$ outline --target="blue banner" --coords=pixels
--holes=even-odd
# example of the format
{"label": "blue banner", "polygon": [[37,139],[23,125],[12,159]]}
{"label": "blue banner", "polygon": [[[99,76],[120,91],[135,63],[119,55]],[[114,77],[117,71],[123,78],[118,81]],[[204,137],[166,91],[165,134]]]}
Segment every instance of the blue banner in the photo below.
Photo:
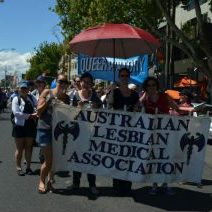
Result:
{"label": "blue banner", "polygon": [[78,56],[78,72],[79,74],[83,74],[84,72],[88,72],[92,74],[92,76],[96,79],[100,79],[110,81],[114,81],[114,71],[115,73],[115,81],[119,80],[118,79],[118,70],[123,67],[126,67],[130,69],[131,75],[130,82],[136,84],[140,84],[145,80],[148,75],[148,55],[143,55],[126,59],[111,58],[105,57],[91,57],[80,54]]}

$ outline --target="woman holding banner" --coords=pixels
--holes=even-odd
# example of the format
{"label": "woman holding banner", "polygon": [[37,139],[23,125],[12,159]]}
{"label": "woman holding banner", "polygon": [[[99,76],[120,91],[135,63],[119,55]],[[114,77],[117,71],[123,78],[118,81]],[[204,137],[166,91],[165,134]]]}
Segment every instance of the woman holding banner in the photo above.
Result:
{"label": "woman holding banner", "polygon": [[[39,118],[38,122],[37,131],[37,141],[42,150],[42,152],[44,156],[44,163],[41,165],[40,176],[38,191],[40,194],[44,194],[48,191],[53,192],[54,190],[52,184],[54,180],[53,178],[53,174],[51,170],[52,168],[52,161],[53,157],[52,148],[52,108],[53,100],[57,101],[62,103],[69,104],[69,97],[66,93],[67,88],[69,83],[68,84],[67,76],[63,74],[59,74],[57,78],[56,84],[56,88],[52,89],[45,89],[41,94],[39,97],[38,105],[37,110]],[[45,182],[48,175],[48,179],[47,186]]]}
{"label": "woman holding banner", "polygon": [[[130,76],[130,71],[129,69],[124,67],[120,69],[118,74],[119,80],[118,86],[111,90],[108,96],[108,104],[114,109],[118,110],[122,110],[133,111],[135,107],[139,100],[139,96],[137,92],[133,90],[128,87]],[[132,183],[129,181],[117,179],[113,179],[113,186],[114,190],[120,194],[122,196],[129,195],[130,190],[131,192],[131,187]]]}
{"label": "woman holding banner", "polygon": [[[86,109],[100,108],[102,105],[102,103],[100,99],[97,95],[97,94],[93,88],[93,79],[92,75],[87,72],[83,74],[82,74],[80,78],[80,81],[81,89],[76,91],[72,97],[72,103],[71,103],[73,106],[81,108]],[[90,190],[93,195],[97,195],[99,193],[97,189],[96,188],[96,176],[93,174],[89,174],[88,172],[87,177],[89,184]],[[81,172],[73,171],[73,183],[70,189],[74,190],[79,188],[80,184],[80,179],[82,174]]]}
{"label": "woman holding banner", "polygon": [[[165,93],[160,93],[159,90],[159,82],[156,78],[152,77],[148,77],[144,82],[143,84],[143,88],[144,92],[140,99],[140,106],[144,108],[146,113],[153,114],[157,113],[164,114],[169,114],[170,108],[177,110],[175,111],[180,111],[176,103]],[[169,188],[167,183],[163,183],[162,186],[163,191],[167,194],[172,195],[174,194],[174,192],[170,186]],[[156,195],[158,191],[158,186],[156,182],[155,182],[149,192],[149,194],[154,195]]]}

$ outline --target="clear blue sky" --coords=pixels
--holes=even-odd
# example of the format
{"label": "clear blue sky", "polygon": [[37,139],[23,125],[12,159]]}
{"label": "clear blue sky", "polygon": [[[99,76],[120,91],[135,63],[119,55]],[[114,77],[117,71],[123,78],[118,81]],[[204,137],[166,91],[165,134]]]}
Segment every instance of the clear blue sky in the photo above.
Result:
{"label": "clear blue sky", "polygon": [[[58,42],[57,35],[62,42],[62,37],[60,34],[60,30],[57,26],[59,19],[57,15],[49,10],[49,7],[54,7],[56,0],[5,0],[5,2],[0,5],[0,51],[3,49],[9,49],[13,48],[17,50],[16,51],[21,53],[32,52],[34,48],[39,46],[39,44],[45,41],[50,42]],[[57,37],[53,34],[56,33]]]}

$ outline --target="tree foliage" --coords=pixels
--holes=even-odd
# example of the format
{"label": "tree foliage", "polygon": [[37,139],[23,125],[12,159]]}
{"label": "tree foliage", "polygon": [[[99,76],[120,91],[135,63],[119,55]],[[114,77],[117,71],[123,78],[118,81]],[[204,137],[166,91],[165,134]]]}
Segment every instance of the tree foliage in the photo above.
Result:
{"label": "tree foliage", "polygon": [[56,76],[58,68],[58,65],[61,58],[64,53],[64,49],[62,45],[54,43],[50,43],[44,42],[40,44],[40,46],[36,49],[35,50],[35,54],[29,59],[30,67],[26,74],[26,79],[34,79],[39,75],[45,72],[47,74],[50,76]]}
{"label": "tree foliage", "polygon": [[[176,46],[186,53],[192,60],[194,65],[199,68],[199,70],[205,74],[207,76],[212,79],[212,51],[211,38],[207,35],[212,32],[212,29],[211,24],[207,23],[208,19],[204,20],[201,10],[200,3],[202,2],[198,0],[193,0],[194,7],[196,15],[196,22],[198,30],[198,39],[194,40],[190,40],[189,34],[186,34],[188,30],[189,26],[184,27],[185,31],[182,30],[178,28],[171,18],[166,6],[162,0],[155,0],[155,2],[158,7],[163,13],[163,14],[166,19],[167,23],[170,27],[171,31],[175,33],[175,39],[170,39],[169,42]],[[185,6],[185,10],[189,5],[189,2],[191,3],[191,1],[179,1],[180,2]],[[206,1],[209,5],[211,4],[211,0]],[[169,2],[173,3],[175,1],[173,0],[169,0]]]}
{"label": "tree foliage", "polygon": [[[131,1],[123,0],[57,0],[54,10],[60,17],[60,25],[63,29],[63,33],[66,39],[70,40],[74,35],[79,33],[82,29],[107,22],[116,23],[127,23],[146,29],[159,37],[163,41],[168,42],[182,50],[187,55],[192,59],[194,64],[206,75],[212,79],[212,56],[211,39],[208,35],[208,26],[203,19],[201,11],[200,4],[203,0],[149,0],[129,0]],[[196,41],[191,41],[189,36],[182,30],[177,27],[171,15],[175,9],[177,5],[181,4],[186,9],[193,2],[196,15],[198,28],[199,30],[199,39]],[[174,36],[170,37],[158,30],[158,26],[162,21],[166,21],[171,31]],[[210,8],[212,7],[212,0],[206,0]]]}
{"label": "tree foliage", "polygon": [[160,11],[155,9],[155,5],[154,1],[150,0],[129,0],[131,1],[123,0],[58,0],[53,11],[59,15],[60,19],[60,25],[63,31],[63,35],[64,35],[66,39],[70,39],[77,34],[83,29],[104,23],[127,23],[136,26],[140,27],[147,28],[146,24],[141,17],[145,16],[149,17],[148,19],[157,27],[160,22],[162,16]]}

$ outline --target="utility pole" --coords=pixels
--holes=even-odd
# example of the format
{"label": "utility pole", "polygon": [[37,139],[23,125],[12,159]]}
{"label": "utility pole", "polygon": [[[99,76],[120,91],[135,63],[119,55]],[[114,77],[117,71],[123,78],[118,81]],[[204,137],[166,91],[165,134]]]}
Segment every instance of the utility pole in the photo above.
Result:
{"label": "utility pole", "polygon": [[[174,87],[175,75],[174,58],[174,51],[173,51],[174,49],[173,44],[170,44],[170,48],[169,52],[170,51],[169,65],[170,79],[169,77],[170,81],[170,87],[172,88]],[[174,0],[171,2],[170,13],[173,23],[175,23],[175,19],[176,7],[176,3]],[[170,33],[170,38],[174,40],[175,40],[175,34],[173,30],[171,30]]]}
{"label": "utility pole", "polygon": [[[166,83],[165,83],[167,88],[170,88],[170,68],[169,64],[170,60],[170,44],[167,40],[165,46],[166,51],[165,49],[166,52],[165,55],[165,71],[166,79]],[[170,30],[171,32],[169,24],[167,22],[166,27],[166,35],[169,39],[170,37]],[[167,3],[167,11],[170,16],[170,9],[171,4],[170,0],[168,0]]]}

